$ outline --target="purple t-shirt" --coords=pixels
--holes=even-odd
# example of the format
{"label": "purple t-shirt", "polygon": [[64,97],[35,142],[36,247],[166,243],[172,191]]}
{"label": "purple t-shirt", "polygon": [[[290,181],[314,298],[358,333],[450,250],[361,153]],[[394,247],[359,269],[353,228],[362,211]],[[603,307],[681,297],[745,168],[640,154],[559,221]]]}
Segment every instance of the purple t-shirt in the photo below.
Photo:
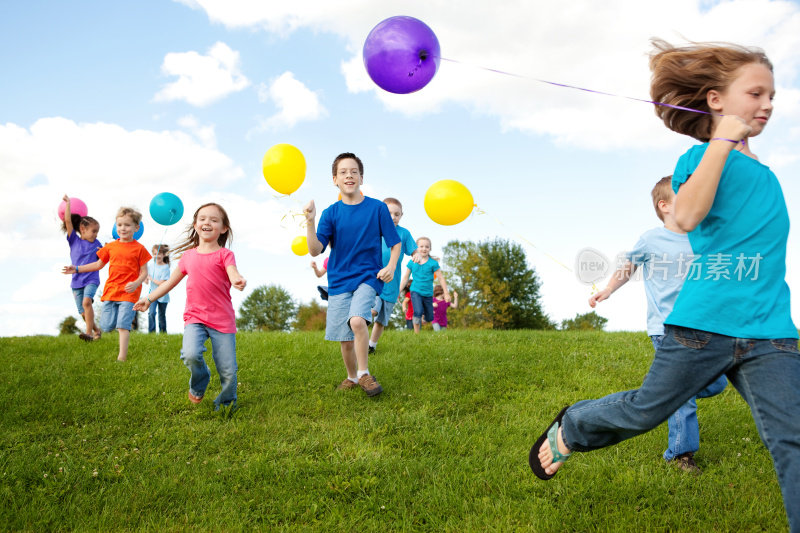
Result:
{"label": "purple t-shirt", "polygon": [[433,322],[437,324],[442,327],[447,327],[447,309],[451,304],[443,299],[434,298],[433,300],[437,305],[434,309],[434,317]]}
{"label": "purple t-shirt", "polygon": [[[104,245],[98,240],[91,242],[83,240],[74,229],[71,234],[67,236],[67,240],[70,247],[70,256],[72,265],[78,266],[96,262],[98,259],[96,252]],[[90,284],[99,285],[100,281],[98,270],[90,272],[81,272],[72,275],[71,288],[76,289],[85,287]]]}

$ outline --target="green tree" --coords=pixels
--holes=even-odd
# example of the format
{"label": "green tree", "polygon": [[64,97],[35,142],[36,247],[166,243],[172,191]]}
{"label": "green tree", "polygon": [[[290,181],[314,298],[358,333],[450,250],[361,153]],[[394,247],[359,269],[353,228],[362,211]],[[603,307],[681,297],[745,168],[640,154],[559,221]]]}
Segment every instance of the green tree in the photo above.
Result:
{"label": "green tree", "polygon": [[459,308],[448,313],[449,322],[458,327],[497,329],[550,329],[555,327],[543,310],[540,301],[540,283],[534,269],[528,267],[525,253],[521,245],[499,238],[476,243],[469,241],[450,241],[444,248],[444,262],[447,267],[445,272],[451,292],[455,289],[459,294]]}
{"label": "green tree", "polygon": [[327,308],[322,306],[315,300],[311,300],[309,304],[300,304],[297,309],[296,318],[294,325],[294,329],[300,331],[318,331],[325,330],[326,324],[326,312]]}
{"label": "green tree", "polygon": [[236,322],[238,328],[246,331],[263,330],[283,331],[288,329],[295,316],[296,306],[290,294],[282,287],[275,285],[263,285],[256,288],[243,302],[239,310],[240,317]]}
{"label": "green tree", "polygon": [[59,325],[59,335],[71,335],[78,334],[80,331],[78,327],[76,326],[77,320],[74,316],[67,316]]}
{"label": "green tree", "polygon": [[562,320],[560,329],[565,330],[603,330],[608,320],[606,318],[599,315],[594,311],[582,314],[576,314],[575,318]]}

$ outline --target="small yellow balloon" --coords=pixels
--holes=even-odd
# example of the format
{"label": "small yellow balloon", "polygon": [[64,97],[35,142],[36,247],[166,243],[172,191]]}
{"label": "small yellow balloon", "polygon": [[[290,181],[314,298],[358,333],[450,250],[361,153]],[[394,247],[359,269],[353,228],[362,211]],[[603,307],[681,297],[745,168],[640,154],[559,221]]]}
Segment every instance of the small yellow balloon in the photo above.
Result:
{"label": "small yellow balloon", "polygon": [[297,190],[304,181],[306,170],[306,164],[305,159],[301,151],[292,145],[288,144],[276,144],[269,149],[264,156],[262,166],[264,176],[268,184],[277,192],[283,194],[290,194]]}
{"label": "small yellow balloon", "polygon": [[424,208],[429,217],[435,222],[441,225],[455,225],[466,219],[471,213],[475,205],[470,191],[460,182],[453,180],[440,180],[431,185],[425,194],[424,203]]}
{"label": "small yellow balloon", "polygon": [[291,248],[294,253],[299,256],[303,256],[308,254],[307,236],[296,236],[292,242]]}

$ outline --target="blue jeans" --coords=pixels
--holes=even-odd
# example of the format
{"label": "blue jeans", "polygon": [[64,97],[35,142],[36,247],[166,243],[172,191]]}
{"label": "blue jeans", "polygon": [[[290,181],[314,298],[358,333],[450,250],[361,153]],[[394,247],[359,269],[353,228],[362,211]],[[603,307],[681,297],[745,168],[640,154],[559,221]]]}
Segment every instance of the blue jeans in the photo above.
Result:
{"label": "blue jeans", "polygon": [[[665,460],[669,461],[685,453],[696,453],[699,448],[699,425],[696,413],[696,398],[705,398],[714,396],[721,393],[726,387],[728,382],[724,374],[677,409],[668,419],[668,447],[663,456]],[[652,335],[651,340],[656,351],[660,348],[663,341],[664,335]]]}
{"label": "blue jeans", "polygon": [[760,437],[772,456],[791,530],[800,533],[800,385],[800,356],[797,339],[743,339],[675,326],[667,326],[662,346],[656,353],[651,367],[639,389],[615,393],[600,399],[577,402],[568,409],[562,421],[564,442],[572,450],[582,452],[609,446],[643,433],[659,425],[690,399],[725,374],[750,407]]}
{"label": "blue jeans", "polygon": [[433,321],[433,296],[424,296],[412,291],[410,292],[414,313],[414,323],[421,323],[421,319],[423,316],[428,323]]}
{"label": "blue jeans", "polygon": [[216,368],[220,378],[221,391],[214,401],[216,409],[221,405],[235,404],[237,399],[237,369],[234,333],[223,333],[199,323],[191,323],[185,325],[181,358],[191,373],[189,384],[190,392],[195,396],[200,397],[204,396],[210,380],[210,371],[203,357],[206,350],[205,343],[207,339],[211,338],[212,354]]}
{"label": "blue jeans", "polygon": [[158,326],[161,333],[167,333],[166,322],[166,309],[169,302],[160,302],[156,301],[151,304],[148,311],[148,333],[156,333],[156,314],[158,314]]}

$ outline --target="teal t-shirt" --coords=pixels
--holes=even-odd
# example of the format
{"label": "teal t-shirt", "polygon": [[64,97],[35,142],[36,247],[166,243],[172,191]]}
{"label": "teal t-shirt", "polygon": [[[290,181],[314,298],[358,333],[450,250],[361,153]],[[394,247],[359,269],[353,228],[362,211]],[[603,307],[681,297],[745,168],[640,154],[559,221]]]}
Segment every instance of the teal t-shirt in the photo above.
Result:
{"label": "teal t-shirt", "polygon": [[412,276],[412,281],[410,290],[424,296],[433,296],[433,289],[434,273],[440,268],[438,262],[430,257],[424,264],[418,264],[411,261],[407,262],[407,267],[411,270]]}
{"label": "teal t-shirt", "polygon": [[[395,226],[400,239],[401,245],[401,249],[393,279],[392,281],[384,284],[383,290],[380,295],[381,299],[391,303],[397,302],[399,295],[400,287],[400,283],[402,276],[402,263],[404,255],[412,255],[417,247],[416,243],[408,230],[400,226]],[[385,238],[382,244],[382,260],[384,266],[388,265],[391,255],[391,248],[387,246]]]}
{"label": "teal t-shirt", "polygon": [[[785,280],[786,247],[789,229],[789,216],[781,188],[776,176],[766,165],[737,151],[732,151],[725,164],[711,210],[695,229],[688,234],[691,247],[696,257],[686,275],[685,281],[674,308],[665,323],[707,331],[733,337],[760,339],[798,338],[798,332],[791,318],[789,288]],[[673,175],[673,189],[677,192],[695,170],[708,147],[706,143],[692,148],[679,159]]]}

